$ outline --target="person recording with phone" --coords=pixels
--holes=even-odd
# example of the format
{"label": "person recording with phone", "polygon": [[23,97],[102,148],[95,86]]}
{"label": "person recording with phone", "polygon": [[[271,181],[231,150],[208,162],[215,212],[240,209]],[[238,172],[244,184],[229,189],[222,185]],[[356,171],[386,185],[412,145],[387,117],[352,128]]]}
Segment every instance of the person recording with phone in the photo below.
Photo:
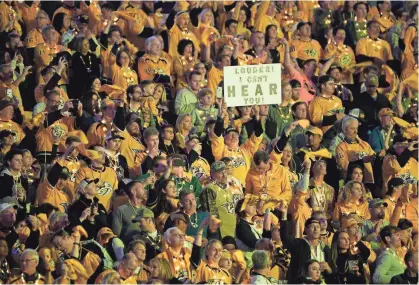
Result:
{"label": "person recording with phone", "polygon": [[97,197],[98,193],[98,189],[97,185],[99,178],[93,180],[86,178],[81,181],[77,189],[79,197],[68,209],[69,219],[71,227],[76,227],[74,226],[81,225],[85,229],[88,234],[88,239],[95,239],[97,234],[102,227],[108,227],[107,216],[106,210]]}
{"label": "person recording with phone", "polygon": [[366,280],[363,263],[366,263],[370,254],[370,250],[362,241],[358,241],[356,245],[360,252],[356,254],[352,254],[350,250],[350,241],[348,233],[345,231],[339,231],[334,234],[331,247],[332,263],[332,267],[336,273],[335,274],[334,283],[343,284],[365,284]]}
{"label": "person recording with phone", "polygon": [[[41,164],[44,173],[46,168],[53,160],[58,149],[58,145],[61,139],[65,137],[65,135],[74,130],[80,123],[83,108],[82,104],[78,101],[71,100],[66,102],[61,110],[59,108],[61,100],[60,93],[55,90],[51,90],[45,93],[46,103],[43,105],[38,104],[34,110],[34,117],[32,121],[32,129],[26,132],[27,137],[28,135],[27,142],[29,138],[33,138],[33,141],[37,141],[36,150],[36,155],[38,160]],[[31,145],[28,149],[34,149]]]}

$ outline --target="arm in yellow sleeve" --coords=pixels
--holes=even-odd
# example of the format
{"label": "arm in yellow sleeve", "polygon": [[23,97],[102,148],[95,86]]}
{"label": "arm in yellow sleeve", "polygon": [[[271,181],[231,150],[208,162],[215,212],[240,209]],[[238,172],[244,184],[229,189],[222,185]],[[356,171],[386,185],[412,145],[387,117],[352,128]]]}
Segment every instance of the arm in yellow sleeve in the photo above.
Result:
{"label": "arm in yellow sleeve", "polygon": [[[258,31],[265,33],[265,31],[262,31],[260,30],[261,22],[264,16],[265,16],[271,2],[269,1],[262,1],[257,10],[255,17],[255,30]],[[279,26],[278,28],[280,28]]]}
{"label": "arm in yellow sleeve", "polygon": [[389,155],[385,157],[383,163],[383,174],[386,174],[390,176],[397,174],[401,169],[401,168],[395,156]]}
{"label": "arm in yellow sleeve", "polygon": [[343,173],[343,177],[346,177],[346,173],[349,163],[348,154],[346,148],[345,150],[342,143],[340,143],[337,147],[335,152],[337,165],[339,170],[341,170]]}
{"label": "arm in yellow sleeve", "polygon": [[215,134],[211,142],[211,146],[212,152],[214,156],[215,160],[220,160],[223,156],[225,146],[224,142],[224,138],[223,136],[217,137]]}
{"label": "arm in yellow sleeve", "polygon": [[124,42],[126,47],[130,54],[131,53],[133,55],[138,52],[138,48],[129,41],[126,39],[124,39]]}
{"label": "arm in yellow sleeve", "polygon": [[258,150],[259,146],[263,139],[263,134],[258,137],[257,138],[253,133],[249,140],[248,138],[246,141],[243,145],[240,146],[241,149],[248,153],[251,157],[252,160],[254,153]]}
{"label": "arm in yellow sleeve", "polygon": [[412,222],[413,224],[413,232],[416,233],[418,232],[418,203],[417,199],[414,199],[407,205],[406,210],[406,218]]}
{"label": "arm in yellow sleeve", "polygon": [[406,29],[405,35],[403,40],[405,45],[405,50],[410,49],[412,49],[411,44],[413,40],[416,36],[417,32],[416,33],[416,28],[411,26]]}
{"label": "arm in yellow sleeve", "polygon": [[245,184],[245,194],[252,194],[253,192],[253,179],[252,175],[249,175],[249,173],[246,177]]}

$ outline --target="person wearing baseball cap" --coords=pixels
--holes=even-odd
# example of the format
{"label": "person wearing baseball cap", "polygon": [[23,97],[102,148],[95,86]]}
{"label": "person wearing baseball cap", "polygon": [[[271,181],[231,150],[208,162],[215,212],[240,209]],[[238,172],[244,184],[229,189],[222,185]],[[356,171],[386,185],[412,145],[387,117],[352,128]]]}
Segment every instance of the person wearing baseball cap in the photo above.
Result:
{"label": "person wearing baseball cap", "polygon": [[237,129],[230,127],[224,130],[224,117],[227,116],[226,112],[221,112],[221,116],[219,116],[215,125],[214,130],[215,135],[211,140],[211,148],[215,160],[220,160],[224,157],[233,157],[235,160],[235,166],[233,170],[233,176],[239,179],[242,184],[245,185],[246,175],[251,166],[252,154],[258,150],[259,146],[263,139],[263,133],[264,133],[260,117],[255,116],[252,120],[254,120],[254,133],[248,138],[244,144],[240,145],[239,139],[240,135]]}
{"label": "person wearing baseball cap", "polygon": [[217,218],[223,221],[220,228],[221,239],[225,236],[235,236],[236,220],[236,216],[234,211],[235,207],[232,192],[228,183],[227,177],[226,166],[223,161],[216,161],[211,165],[210,176],[210,182],[202,192],[200,196],[201,211],[206,211],[210,213],[219,213]]}
{"label": "person wearing baseball cap", "polygon": [[372,249],[376,250],[381,246],[380,243],[381,241],[379,237],[379,233],[382,228],[390,224],[389,220],[385,219],[385,212],[388,206],[387,202],[380,198],[375,198],[370,201],[368,205],[369,211],[371,216],[370,219],[365,219],[363,222],[362,230],[365,237],[365,241],[370,242]]}
{"label": "person wearing baseball cap", "polygon": [[403,180],[407,181],[411,181],[413,188],[413,192],[417,193],[418,169],[417,153],[418,145],[418,141],[410,141],[401,134],[397,134],[393,139],[393,143],[389,150],[389,154],[384,157],[383,164],[383,184],[381,196],[387,192],[387,184],[391,178],[398,177],[403,177]]}
{"label": "person wearing baseball cap", "polygon": [[378,153],[383,150],[387,150],[391,144],[392,141],[395,135],[393,117],[395,115],[393,111],[389,108],[382,108],[378,113],[378,117],[380,122],[380,126],[378,126],[372,130],[368,141],[374,151]]}
{"label": "person wearing baseball cap", "polygon": [[[13,225],[16,221],[16,216],[18,208],[18,204],[16,200],[10,196],[9,196],[2,198],[0,201],[0,216],[2,216],[1,220],[0,221],[0,228],[8,228],[13,226]],[[13,215],[9,214],[13,212]],[[3,231],[0,230],[2,233]]]}
{"label": "person wearing baseball cap", "polygon": [[202,150],[202,146],[200,138],[198,134],[190,132],[185,138],[185,147],[183,150],[186,156],[188,163],[189,171],[201,181],[206,178],[210,176],[210,166],[208,162],[205,158],[201,156]]}
{"label": "person wearing baseball cap", "polygon": [[313,124],[321,128],[324,133],[333,126],[334,122],[342,119],[344,115],[344,110],[341,99],[334,95],[335,90],[335,86],[334,79],[328,75],[323,75],[319,77],[319,83],[318,85],[320,93],[320,96],[316,96],[310,104],[309,107],[309,117]]}
{"label": "person wearing baseball cap", "polygon": [[374,74],[369,74],[366,79],[365,83],[366,91],[360,94],[354,98],[353,107],[358,108],[364,111],[366,124],[370,129],[380,124],[378,118],[378,112],[383,108],[392,108],[391,104],[387,97],[376,90],[379,86],[379,77]]}
{"label": "person wearing baseball cap", "polygon": [[80,183],[77,189],[79,193],[79,197],[68,209],[68,215],[70,223],[73,227],[79,225],[83,226],[87,233],[88,233],[89,239],[94,239],[101,228],[108,226],[107,218],[107,214],[106,210],[97,197],[98,193],[98,189],[97,185],[99,182],[99,178],[93,179],[84,178]]}
{"label": "person wearing baseball cap", "polygon": [[301,84],[298,80],[294,79],[293,79],[289,81],[290,84],[292,89],[292,93],[291,97],[294,102],[298,101],[300,100],[300,96]]}
{"label": "person wearing baseball cap", "polygon": [[141,229],[140,233],[134,231],[129,235],[123,238],[124,242],[127,244],[136,239],[142,239],[146,241],[146,253],[147,259],[152,259],[162,251],[162,243],[163,237],[158,231],[155,222],[154,213],[148,207],[143,207],[138,213],[136,217],[131,221],[134,223],[138,223]]}
{"label": "person wearing baseball cap", "polygon": [[[289,274],[288,281],[290,284],[295,283],[298,277],[303,275],[302,272],[304,265],[313,255],[313,250],[315,251],[319,261],[327,273],[331,273],[332,272],[330,264],[332,264],[330,252],[330,247],[321,243],[320,239],[321,231],[320,221],[310,216],[305,222],[304,226],[305,238],[295,238],[289,239],[283,235],[281,230],[281,238],[285,245],[287,243],[287,248],[291,254],[291,261],[288,269]],[[286,213],[282,212],[281,229],[285,226],[287,216]]]}

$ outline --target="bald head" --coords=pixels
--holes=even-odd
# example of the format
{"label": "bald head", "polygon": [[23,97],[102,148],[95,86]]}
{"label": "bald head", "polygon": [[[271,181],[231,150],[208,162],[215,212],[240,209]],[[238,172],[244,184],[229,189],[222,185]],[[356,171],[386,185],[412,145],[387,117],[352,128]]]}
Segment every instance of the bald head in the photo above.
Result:
{"label": "bald head", "polygon": [[121,261],[118,267],[118,271],[122,278],[126,279],[133,275],[135,271],[139,264],[137,257],[132,253],[128,253],[124,255],[124,256],[121,260]]}

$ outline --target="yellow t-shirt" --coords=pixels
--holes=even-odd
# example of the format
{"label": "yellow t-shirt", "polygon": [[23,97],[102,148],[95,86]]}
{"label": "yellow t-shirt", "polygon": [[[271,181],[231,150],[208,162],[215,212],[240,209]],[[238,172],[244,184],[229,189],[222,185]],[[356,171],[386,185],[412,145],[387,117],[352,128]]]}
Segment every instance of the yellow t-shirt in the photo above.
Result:
{"label": "yellow t-shirt", "polygon": [[364,55],[370,57],[375,57],[380,59],[384,61],[393,60],[393,57],[391,49],[389,43],[383,40],[379,39],[374,40],[369,37],[367,37],[359,40],[356,46],[356,55]]}

